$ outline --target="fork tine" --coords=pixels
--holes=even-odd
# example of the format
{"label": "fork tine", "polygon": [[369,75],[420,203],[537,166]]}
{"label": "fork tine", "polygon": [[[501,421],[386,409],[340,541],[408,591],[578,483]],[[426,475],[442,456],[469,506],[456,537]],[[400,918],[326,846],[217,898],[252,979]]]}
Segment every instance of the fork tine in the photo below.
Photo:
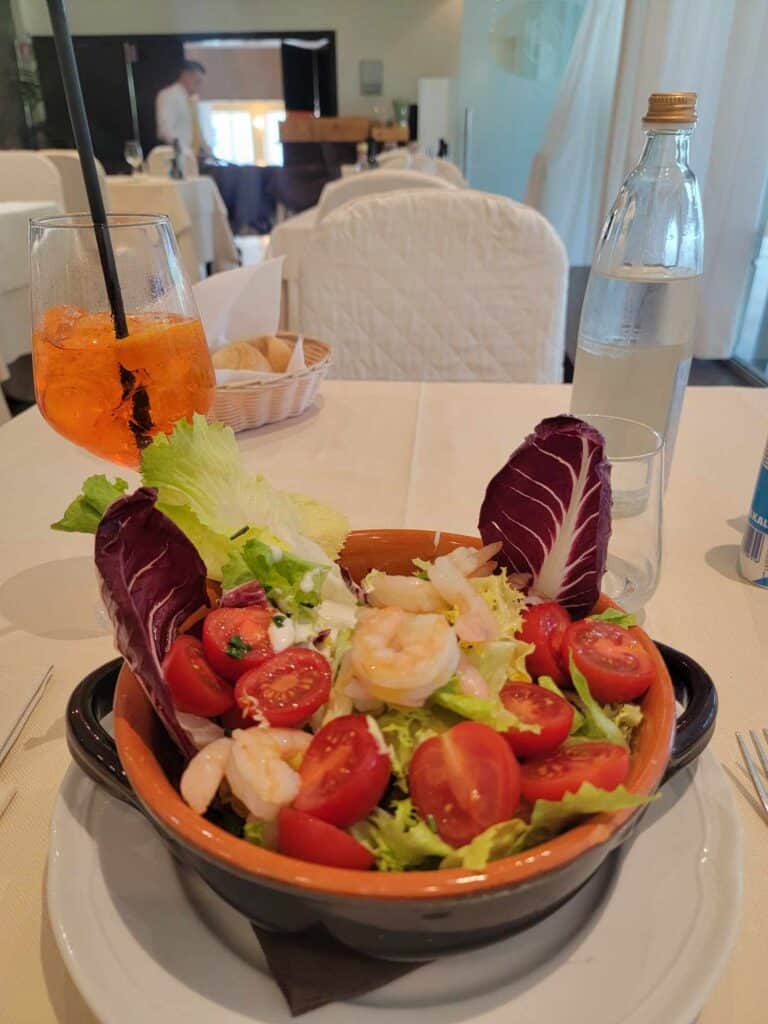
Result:
{"label": "fork tine", "polygon": [[750,734],[752,742],[761,763],[764,774],[768,780],[768,754],[760,741],[759,737],[754,730],[750,730]]}
{"label": "fork tine", "polygon": [[743,758],[746,767],[765,812],[768,816],[768,790],[758,769],[750,753],[745,740],[742,734],[737,732],[736,736]]}

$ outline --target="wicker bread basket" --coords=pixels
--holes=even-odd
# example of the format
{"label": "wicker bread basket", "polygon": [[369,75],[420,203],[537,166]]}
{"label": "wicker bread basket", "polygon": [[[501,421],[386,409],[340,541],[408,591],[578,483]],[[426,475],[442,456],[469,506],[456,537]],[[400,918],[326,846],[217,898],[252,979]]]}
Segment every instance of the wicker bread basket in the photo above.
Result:
{"label": "wicker bread basket", "polygon": [[[304,336],[304,353],[306,369],[283,375],[274,380],[256,381],[242,384],[232,383],[217,386],[212,418],[227,424],[236,432],[254,428],[300,415],[308,408],[316,396],[320,383],[327,374],[330,363],[331,350],[329,345],[322,341]],[[292,345],[296,343],[298,334],[279,331],[277,335]]]}

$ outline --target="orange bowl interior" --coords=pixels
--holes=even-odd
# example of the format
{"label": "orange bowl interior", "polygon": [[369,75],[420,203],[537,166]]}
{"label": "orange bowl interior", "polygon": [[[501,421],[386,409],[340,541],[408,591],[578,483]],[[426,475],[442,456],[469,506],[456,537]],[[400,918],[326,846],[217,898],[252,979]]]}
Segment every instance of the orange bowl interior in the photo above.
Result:
{"label": "orange bowl interior", "polygon": [[[215,826],[189,808],[167,776],[157,753],[165,741],[163,730],[137,679],[125,665],[119,676],[115,699],[115,736],[120,758],[133,788],[147,810],[166,829],[205,858],[231,868],[235,873],[307,890],[343,896],[394,899],[433,898],[470,893],[517,884],[560,867],[591,848],[607,841],[634,811],[628,810],[594,816],[545,844],[490,864],[480,872],[455,869],[395,873],[365,872],[316,865],[256,847]],[[672,683],[658,649],[640,628],[636,634],[652,656],[658,674],[642,701],[644,717],[636,736],[627,787],[634,792],[646,794],[655,791],[665,771],[674,734],[675,704]],[[376,530],[351,532],[340,560],[357,581],[373,567],[392,573],[410,573],[414,556],[429,560],[462,545],[480,546],[478,539],[456,534],[411,530]],[[598,612],[612,603],[603,597],[595,608]]]}

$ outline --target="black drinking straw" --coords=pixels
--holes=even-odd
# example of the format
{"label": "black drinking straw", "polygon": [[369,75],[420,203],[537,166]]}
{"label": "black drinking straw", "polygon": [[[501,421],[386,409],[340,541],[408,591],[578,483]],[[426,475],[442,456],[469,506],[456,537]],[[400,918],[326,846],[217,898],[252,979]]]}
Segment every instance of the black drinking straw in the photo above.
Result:
{"label": "black drinking straw", "polygon": [[73,45],[62,0],[47,0],[48,8],[53,30],[56,50],[71,123],[79,156],[99,253],[106,291],[111,309],[116,338],[125,338],[128,334],[125,310],[96,166],[92,142]]}

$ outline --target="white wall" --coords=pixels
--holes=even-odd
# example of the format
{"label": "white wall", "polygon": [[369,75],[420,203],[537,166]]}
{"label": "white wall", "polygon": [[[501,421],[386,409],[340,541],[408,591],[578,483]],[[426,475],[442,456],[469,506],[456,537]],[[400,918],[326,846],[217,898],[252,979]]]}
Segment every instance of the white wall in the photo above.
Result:
{"label": "white wall", "polygon": [[[391,99],[417,100],[417,79],[422,76],[456,76],[458,69],[463,0],[270,0],[68,0],[72,34],[146,34],[256,31],[335,30],[336,40],[339,110],[341,114],[369,114],[375,104],[385,107],[385,116],[392,116]],[[36,35],[51,34],[45,0],[13,0],[18,31]],[[358,63],[360,59],[381,59],[384,65],[384,87],[382,98],[360,96]]]}

